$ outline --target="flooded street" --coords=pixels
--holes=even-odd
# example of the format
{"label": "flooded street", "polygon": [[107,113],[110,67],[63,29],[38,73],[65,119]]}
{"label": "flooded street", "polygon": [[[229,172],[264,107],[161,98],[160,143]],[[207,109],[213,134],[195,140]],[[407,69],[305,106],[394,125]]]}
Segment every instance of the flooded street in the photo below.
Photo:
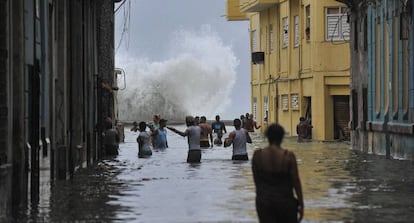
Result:
{"label": "flooded street", "polygon": [[[60,181],[48,200],[17,217],[18,221],[39,222],[70,222],[75,221],[96,222],[223,222],[257,222],[255,207],[255,189],[252,177],[250,162],[231,161],[231,149],[220,147],[204,150],[202,156],[202,163],[193,165],[186,163],[187,149],[187,139],[168,131],[169,148],[163,152],[154,152],[150,159],[137,158],[136,134],[125,128],[125,143],[121,144],[120,155],[114,159],[102,161],[95,169],[81,170],[72,181]],[[358,155],[345,143],[297,143],[295,138],[289,138],[284,141],[283,146],[295,152],[298,160],[305,201],[305,217],[303,222],[414,222],[414,164],[410,161],[387,160],[383,157],[368,155]],[[254,148],[265,144],[260,134],[253,134],[254,145],[249,146],[249,159]],[[180,130],[184,130],[185,126],[175,126]]]}

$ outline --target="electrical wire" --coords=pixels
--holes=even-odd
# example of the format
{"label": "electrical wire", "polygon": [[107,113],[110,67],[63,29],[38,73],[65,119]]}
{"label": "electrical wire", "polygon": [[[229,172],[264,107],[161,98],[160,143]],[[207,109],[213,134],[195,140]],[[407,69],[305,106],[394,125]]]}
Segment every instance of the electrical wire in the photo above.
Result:
{"label": "electrical wire", "polygon": [[115,9],[114,13],[116,14],[118,10],[122,7],[127,0],[123,0],[122,4],[121,2],[120,5]]}
{"label": "electrical wire", "polygon": [[[127,8],[124,7],[123,23],[121,36],[118,44],[115,51],[115,55],[117,53],[125,37],[126,46],[128,50],[129,46],[129,38],[130,32],[129,32],[131,13],[131,2],[130,0]],[[124,0],[121,4],[125,3],[127,0]],[[128,35],[128,36],[126,35],[127,33]]]}
{"label": "electrical wire", "polygon": [[[342,36],[339,37],[343,39],[335,40],[334,41],[334,37],[332,34],[330,37],[328,36],[332,45],[338,45],[347,44],[348,42],[344,37],[344,33],[348,33],[345,31],[340,30],[342,31]],[[339,23],[341,22],[342,25],[343,17],[348,15],[350,9],[348,7],[346,13],[343,13],[338,19],[337,23],[335,24],[334,33],[338,28],[338,34],[340,33],[339,28]],[[347,32],[350,33],[350,30]],[[338,44],[337,41],[340,41]],[[350,25],[349,27],[351,27]]]}

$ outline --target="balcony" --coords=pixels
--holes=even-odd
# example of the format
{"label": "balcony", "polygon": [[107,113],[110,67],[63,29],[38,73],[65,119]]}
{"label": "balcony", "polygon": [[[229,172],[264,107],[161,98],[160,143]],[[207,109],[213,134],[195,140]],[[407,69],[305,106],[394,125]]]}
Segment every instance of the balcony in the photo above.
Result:
{"label": "balcony", "polygon": [[258,12],[262,11],[279,3],[281,1],[279,0],[240,0],[240,11],[244,13],[251,12]]}
{"label": "balcony", "polygon": [[226,16],[228,21],[234,21],[247,20],[249,19],[246,13],[244,13],[240,12],[240,0],[227,0]]}

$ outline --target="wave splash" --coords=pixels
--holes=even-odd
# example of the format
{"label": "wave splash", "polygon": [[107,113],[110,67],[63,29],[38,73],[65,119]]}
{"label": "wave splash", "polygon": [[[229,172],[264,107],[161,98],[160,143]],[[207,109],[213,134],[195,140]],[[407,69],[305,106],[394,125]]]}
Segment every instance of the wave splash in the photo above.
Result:
{"label": "wave splash", "polygon": [[[239,64],[239,60],[235,56],[230,46],[226,46],[215,32],[208,26],[203,26],[198,32],[182,30],[176,32],[170,43],[169,59],[162,61],[150,61],[146,59],[136,59],[120,56],[118,66],[123,67],[126,72],[126,88],[119,91],[118,97],[119,103],[119,120],[150,120],[153,114],[159,114],[163,117],[172,120],[183,120],[186,115],[203,115],[212,120],[215,115],[223,112],[230,104],[230,95],[236,79],[236,68]],[[119,85],[123,85],[123,80],[119,80]]]}

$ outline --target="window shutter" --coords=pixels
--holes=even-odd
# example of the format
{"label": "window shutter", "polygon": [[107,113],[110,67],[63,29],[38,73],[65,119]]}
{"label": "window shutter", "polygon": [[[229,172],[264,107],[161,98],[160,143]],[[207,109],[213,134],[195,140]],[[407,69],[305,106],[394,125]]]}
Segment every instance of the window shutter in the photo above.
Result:
{"label": "window shutter", "polygon": [[341,23],[342,27],[341,28],[342,34],[342,38],[345,40],[349,40],[350,38],[350,25],[347,21],[347,17],[345,13],[344,15],[341,16]]}
{"label": "window shutter", "polygon": [[257,51],[257,30],[254,30],[252,33],[252,51],[255,52]]}
{"label": "window shutter", "polygon": [[340,28],[339,20],[339,16],[327,16],[327,26],[328,40],[335,40],[339,38],[339,26]]}
{"label": "window shutter", "polygon": [[288,42],[289,40],[288,35],[289,37],[288,32],[288,17],[284,17],[286,18],[283,18],[283,47],[288,47]]}
{"label": "window shutter", "polygon": [[257,99],[255,96],[253,99],[253,115],[255,119],[257,116]]}
{"label": "window shutter", "polygon": [[270,51],[273,51],[274,49],[274,38],[273,25],[270,25],[269,28],[269,39],[270,37],[269,41]]}
{"label": "window shutter", "polygon": [[299,46],[299,16],[295,16],[294,19],[294,26],[295,24],[294,30],[295,28],[294,33],[295,31],[294,38],[294,46],[297,47]]}

